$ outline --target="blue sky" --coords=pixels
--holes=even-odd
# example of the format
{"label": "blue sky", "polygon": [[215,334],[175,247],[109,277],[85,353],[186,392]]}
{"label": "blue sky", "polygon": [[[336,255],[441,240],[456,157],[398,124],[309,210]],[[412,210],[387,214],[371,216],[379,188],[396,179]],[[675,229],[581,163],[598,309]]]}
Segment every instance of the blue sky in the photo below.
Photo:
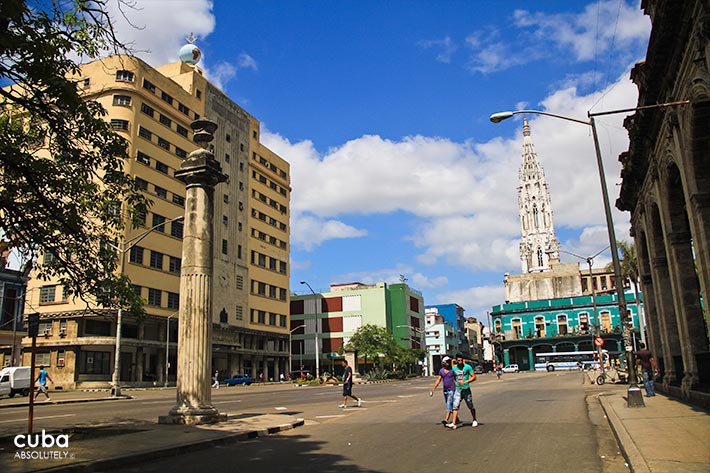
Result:
{"label": "blue sky", "polygon": [[[129,17],[146,29],[119,28],[154,66],[172,60],[190,30],[198,36],[207,76],[263,123],[262,141],[292,164],[292,290],[299,291],[299,280],[306,279],[317,289],[334,282],[396,280],[401,272],[424,294],[426,303],[456,302],[468,309],[468,315],[484,317],[486,307],[503,301],[502,273],[519,271],[516,190],[522,140],[520,120],[491,125],[487,116],[497,111],[528,106],[581,117],[593,106],[595,110],[634,106],[637,91],[627,78],[630,67],[644,56],[651,24],[635,0],[516,2],[399,2],[255,1],[141,1]],[[550,184],[558,238],[565,249],[591,255],[607,244],[592,145],[587,127],[531,116],[533,139]],[[619,179],[618,155],[628,143],[621,116],[612,116],[599,123],[610,193],[614,197]],[[619,237],[628,235],[628,215],[615,214]]]}

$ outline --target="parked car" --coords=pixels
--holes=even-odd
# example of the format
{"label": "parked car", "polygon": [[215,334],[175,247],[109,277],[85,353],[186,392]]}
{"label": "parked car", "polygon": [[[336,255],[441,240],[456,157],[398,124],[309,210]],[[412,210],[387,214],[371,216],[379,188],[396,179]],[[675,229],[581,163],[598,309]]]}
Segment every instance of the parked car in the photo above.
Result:
{"label": "parked car", "polygon": [[313,377],[311,373],[311,371],[306,369],[307,370],[295,370],[290,373],[290,376],[292,380],[303,379],[312,379]]}
{"label": "parked car", "polygon": [[6,395],[12,398],[17,394],[21,394],[25,396],[29,395],[32,382],[31,367],[27,366],[21,367],[9,367],[5,368],[0,371],[0,396]]}
{"label": "parked car", "polygon": [[514,373],[519,372],[519,366],[516,364],[512,364],[504,367],[503,370],[504,373]]}
{"label": "parked car", "polygon": [[236,374],[231,378],[224,380],[224,383],[228,386],[234,386],[239,384],[248,386],[255,382],[253,378],[247,375],[243,374]]}

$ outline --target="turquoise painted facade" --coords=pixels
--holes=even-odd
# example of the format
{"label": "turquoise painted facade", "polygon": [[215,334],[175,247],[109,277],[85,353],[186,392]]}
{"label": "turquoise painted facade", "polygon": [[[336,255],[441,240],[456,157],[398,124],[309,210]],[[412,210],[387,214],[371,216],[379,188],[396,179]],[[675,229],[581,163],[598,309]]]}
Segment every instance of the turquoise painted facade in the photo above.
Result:
{"label": "turquoise painted facade", "polygon": [[[584,296],[503,304],[492,307],[491,313],[492,329],[497,338],[497,354],[499,361],[506,364],[517,363],[523,370],[534,369],[533,361],[535,353],[558,351],[583,351],[592,350],[592,336],[595,332],[595,326],[599,324],[605,344],[604,348],[612,352],[622,352],[622,327],[616,294],[597,296],[597,314],[594,313],[592,296]],[[638,307],[633,293],[626,293],[627,308],[631,313],[634,329],[638,334],[639,330],[639,308],[643,309],[641,296]]]}

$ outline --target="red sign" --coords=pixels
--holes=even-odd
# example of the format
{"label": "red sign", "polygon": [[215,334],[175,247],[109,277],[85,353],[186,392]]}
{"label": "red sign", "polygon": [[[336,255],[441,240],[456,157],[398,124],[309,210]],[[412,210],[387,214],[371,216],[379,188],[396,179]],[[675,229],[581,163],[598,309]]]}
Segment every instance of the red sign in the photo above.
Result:
{"label": "red sign", "polygon": [[594,340],[594,345],[598,347],[602,347],[604,344],[604,339],[603,339],[600,337],[596,337]]}

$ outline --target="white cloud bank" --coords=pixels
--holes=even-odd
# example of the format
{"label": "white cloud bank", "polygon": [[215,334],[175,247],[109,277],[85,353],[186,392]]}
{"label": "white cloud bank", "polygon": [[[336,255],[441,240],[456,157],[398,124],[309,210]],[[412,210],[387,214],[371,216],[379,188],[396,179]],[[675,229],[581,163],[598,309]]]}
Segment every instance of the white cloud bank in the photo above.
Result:
{"label": "white cloud bank", "polygon": [[[497,138],[480,144],[470,141],[459,143],[440,137],[410,136],[391,141],[376,135],[366,135],[319,154],[311,141],[292,142],[268,130],[262,133],[264,143],[292,164],[292,238],[296,245],[310,251],[328,239],[365,236],[366,231],[346,224],[347,216],[403,211],[412,214],[419,224],[411,239],[420,249],[419,262],[431,264],[441,261],[475,270],[516,270],[519,264],[518,249],[519,227],[517,203],[518,170],[522,151],[522,132],[520,128],[512,138]],[[529,116],[532,135],[550,187],[556,227],[578,229],[601,226],[605,224],[593,144],[589,127],[542,116]],[[637,93],[626,72],[605,90],[581,95],[573,83],[552,93],[540,103],[542,109],[574,117],[585,117],[588,109],[605,93],[604,107],[610,109],[632,107],[636,101]],[[622,125],[624,115],[611,115],[598,122],[610,197],[617,195],[620,167],[617,157],[628,145],[628,136]],[[574,240],[562,243],[581,252],[586,246]],[[628,216],[615,211],[616,222],[628,222]],[[599,235],[603,247],[606,239]]]}

